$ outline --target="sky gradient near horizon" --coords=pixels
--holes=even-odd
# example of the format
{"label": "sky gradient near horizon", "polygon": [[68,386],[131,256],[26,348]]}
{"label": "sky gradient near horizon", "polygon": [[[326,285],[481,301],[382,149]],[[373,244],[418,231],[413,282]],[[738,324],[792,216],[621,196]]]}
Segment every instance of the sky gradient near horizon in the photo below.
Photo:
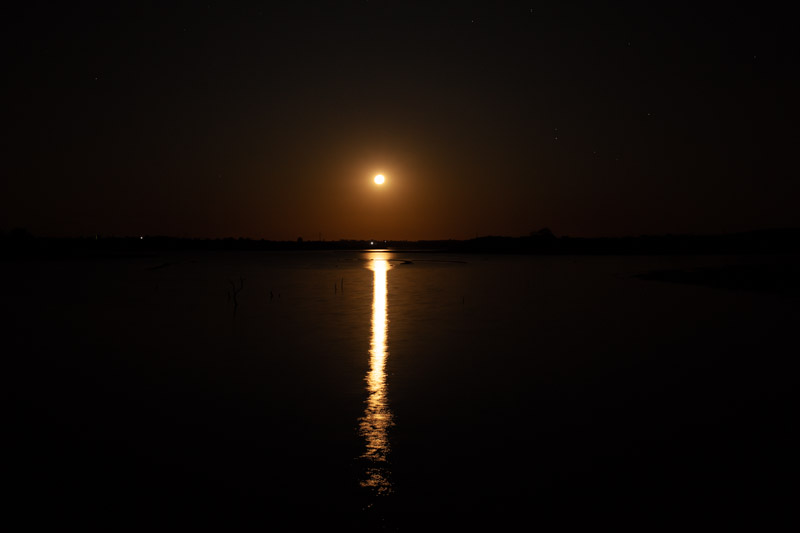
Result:
{"label": "sky gradient near horizon", "polygon": [[[183,237],[243,237],[273,239],[461,239],[490,234],[518,236],[549,226],[556,235],[603,236],[667,233],[715,233],[800,225],[798,173],[795,152],[798,82],[795,33],[788,14],[765,2],[745,8],[620,3],[616,7],[559,3],[424,3],[373,1],[337,3],[298,3],[284,9],[257,2],[101,5],[30,2],[2,22],[6,75],[0,230],[22,227],[39,236],[124,235],[156,234]],[[387,176],[381,187],[371,181],[378,172]]]}

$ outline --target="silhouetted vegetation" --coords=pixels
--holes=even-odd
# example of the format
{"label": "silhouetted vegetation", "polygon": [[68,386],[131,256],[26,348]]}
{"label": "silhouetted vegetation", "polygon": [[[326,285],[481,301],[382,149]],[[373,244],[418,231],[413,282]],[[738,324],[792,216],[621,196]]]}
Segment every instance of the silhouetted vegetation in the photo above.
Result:
{"label": "silhouetted vegetation", "polygon": [[727,289],[749,290],[796,296],[800,296],[800,266],[794,262],[779,262],[781,263],[758,264],[730,265],[689,269],[674,269],[653,271],[641,274],[635,277],[644,280],[688,284]]}

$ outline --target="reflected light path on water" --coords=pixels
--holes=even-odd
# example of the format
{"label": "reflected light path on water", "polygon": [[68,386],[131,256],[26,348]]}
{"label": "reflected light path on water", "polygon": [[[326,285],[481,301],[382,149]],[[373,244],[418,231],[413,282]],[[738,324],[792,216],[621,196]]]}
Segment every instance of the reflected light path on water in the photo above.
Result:
{"label": "reflected light path on water", "polygon": [[370,350],[370,368],[365,378],[368,394],[364,415],[360,420],[360,434],[364,437],[366,448],[362,457],[368,464],[361,486],[370,488],[379,494],[391,493],[392,487],[389,478],[388,457],[390,449],[388,430],[392,423],[392,414],[389,408],[385,367],[387,356],[386,340],[388,327],[387,312],[387,273],[390,267],[388,260],[382,255],[371,261],[371,268],[374,273],[372,327],[372,334]]}

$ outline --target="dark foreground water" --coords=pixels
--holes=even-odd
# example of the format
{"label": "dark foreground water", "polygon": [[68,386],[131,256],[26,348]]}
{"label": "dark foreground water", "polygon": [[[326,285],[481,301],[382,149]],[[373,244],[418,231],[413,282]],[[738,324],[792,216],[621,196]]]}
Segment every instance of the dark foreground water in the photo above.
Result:
{"label": "dark foreground water", "polygon": [[642,527],[703,522],[708,525],[779,522],[790,514],[795,468],[789,439],[796,421],[789,394],[795,380],[789,364],[797,356],[798,298],[792,294],[645,280],[634,276],[655,270],[787,261],[773,257],[494,257],[401,253],[317,253],[297,254],[230,253],[3,263],[2,351],[9,401],[4,476],[12,516],[32,526],[45,523],[107,528],[206,525],[294,530],[310,525],[370,530],[418,530],[479,524],[504,531],[520,521],[525,528],[577,522]]}

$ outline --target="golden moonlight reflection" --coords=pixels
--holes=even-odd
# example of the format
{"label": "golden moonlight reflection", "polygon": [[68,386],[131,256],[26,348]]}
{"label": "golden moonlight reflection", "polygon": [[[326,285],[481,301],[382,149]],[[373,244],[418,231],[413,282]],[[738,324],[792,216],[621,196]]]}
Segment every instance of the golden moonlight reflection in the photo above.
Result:
{"label": "golden moonlight reflection", "polygon": [[393,423],[387,395],[387,382],[385,368],[387,353],[386,340],[388,327],[387,312],[387,273],[389,269],[389,262],[382,258],[377,258],[370,263],[374,273],[372,327],[372,334],[370,350],[370,367],[365,380],[367,385],[368,397],[364,414],[360,421],[360,433],[365,439],[366,449],[362,456],[368,463],[364,478],[361,482],[361,486],[371,488],[379,494],[384,494],[393,491],[389,478],[388,457],[390,449],[388,430]]}

